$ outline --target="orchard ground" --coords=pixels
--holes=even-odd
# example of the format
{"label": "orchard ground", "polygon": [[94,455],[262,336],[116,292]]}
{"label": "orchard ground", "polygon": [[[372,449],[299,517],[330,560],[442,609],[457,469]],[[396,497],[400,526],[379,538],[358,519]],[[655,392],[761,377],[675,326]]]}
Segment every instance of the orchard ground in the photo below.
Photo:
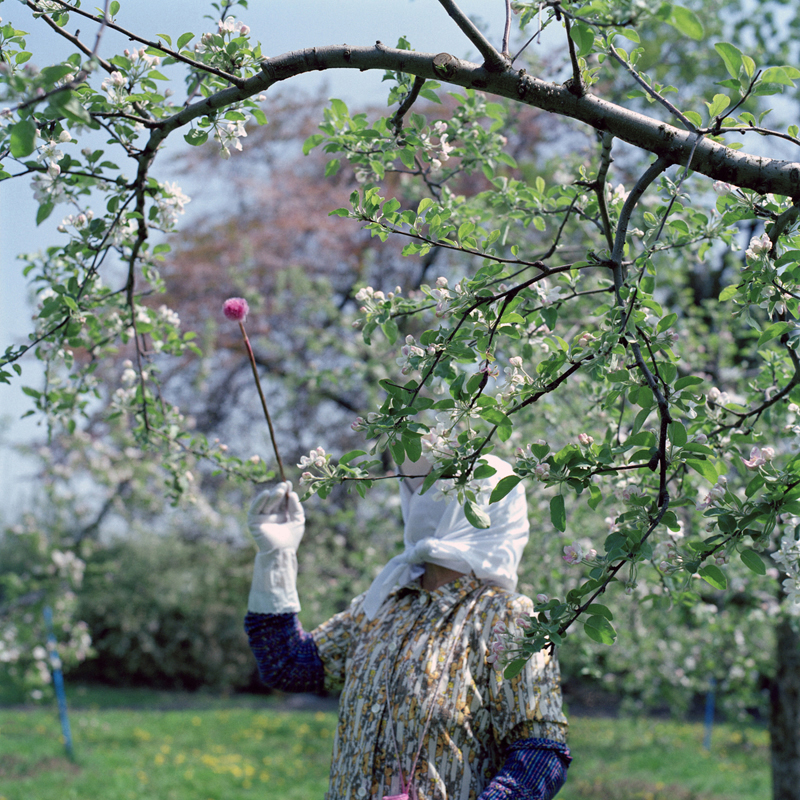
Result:
{"label": "orchard ground", "polygon": [[[199,798],[242,800],[275,796],[295,800],[323,797],[336,722],[336,699],[305,696],[214,695],[151,691],[73,687],[70,714],[77,763],[65,759],[56,712],[50,707],[0,707],[0,799],[5,800],[47,800],[94,797],[110,800],[151,797],[179,800]],[[769,797],[768,736],[764,727],[721,724],[714,727],[711,752],[703,750],[703,723],[647,718],[588,716],[571,711],[570,743],[575,759],[568,783],[559,796],[563,800],[756,800]]]}

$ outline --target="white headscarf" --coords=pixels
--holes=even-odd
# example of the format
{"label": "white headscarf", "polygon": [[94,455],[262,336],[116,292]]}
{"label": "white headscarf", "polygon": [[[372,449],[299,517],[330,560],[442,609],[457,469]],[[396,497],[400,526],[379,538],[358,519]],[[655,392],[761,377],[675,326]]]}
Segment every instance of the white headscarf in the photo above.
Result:
{"label": "white headscarf", "polygon": [[472,526],[456,498],[448,500],[435,485],[423,495],[409,490],[405,483],[401,483],[401,505],[404,521],[404,552],[389,561],[367,591],[363,605],[367,617],[372,619],[393,588],[404,585],[424,573],[424,563],[432,563],[467,574],[471,572],[479,579],[512,591],[516,588],[518,567],[529,533],[526,497],[520,483],[503,499],[490,506],[488,502],[491,491],[501,479],[513,473],[511,465],[489,454],[485,459],[497,471],[492,477],[475,482],[481,487],[478,505],[490,516],[491,526],[481,530]]}

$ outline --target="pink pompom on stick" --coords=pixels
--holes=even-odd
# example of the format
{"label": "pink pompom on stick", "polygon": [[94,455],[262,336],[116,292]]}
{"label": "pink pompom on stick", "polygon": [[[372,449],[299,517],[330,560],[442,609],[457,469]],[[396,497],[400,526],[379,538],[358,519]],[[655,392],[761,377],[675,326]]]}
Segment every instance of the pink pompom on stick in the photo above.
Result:
{"label": "pink pompom on stick", "polygon": [[223,305],[223,313],[228,320],[239,322],[244,322],[249,311],[249,307],[247,301],[243,298],[234,297],[226,300]]}
{"label": "pink pompom on stick", "polygon": [[248,354],[257,388],[267,423],[281,478],[284,483],[286,478],[282,461],[279,452],[272,422],[260,381],[253,351],[244,326],[244,322],[249,311],[248,302],[243,298],[232,297],[226,300],[223,305],[223,313],[226,318],[232,321],[238,322],[240,329]]}

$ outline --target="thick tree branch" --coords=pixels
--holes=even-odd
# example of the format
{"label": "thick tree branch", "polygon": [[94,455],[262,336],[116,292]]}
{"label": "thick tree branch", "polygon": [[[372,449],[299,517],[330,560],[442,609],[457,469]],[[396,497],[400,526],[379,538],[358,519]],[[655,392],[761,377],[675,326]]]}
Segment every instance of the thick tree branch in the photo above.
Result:
{"label": "thick tree branch", "polygon": [[611,133],[618,139],[653,153],[671,164],[687,164],[694,148],[691,169],[712,178],[743,188],[800,198],[800,163],[759,157],[736,151],[706,138],[698,144],[695,135],[589,94],[578,98],[562,85],[546,82],[527,74],[524,70],[493,73],[481,66],[452,57],[447,60],[447,75],[434,65],[434,55],[379,46],[355,47],[337,45],[290,52],[261,62],[263,74],[244,81],[241,86],[223,90],[163,121],[158,139],[196,118],[264,91],[274,84],[309,71],[330,69],[391,70],[474,89],[509,98],[540,109],[587,123],[598,131]]}
{"label": "thick tree branch", "polygon": [[611,133],[616,138],[655,154],[667,164],[687,164],[691,156],[691,169],[713,179],[762,193],[768,192],[800,199],[800,163],[759,157],[730,149],[706,138],[698,143],[695,135],[589,94],[579,98],[560,85],[546,82],[520,71],[508,70],[501,74],[490,72],[484,67],[448,56],[446,74],[434,65],[435,55],[389,48],[382,45],[367,47],[336,45],[291,52],[262,61],[262,74],[243,81],[241,86],[222,90],[164,120],[151,136],[146,148],[151,153],[169,133],[219,109],[265,91],[277,83],[307,72],[326,69],[391,70],[474,89],[509,98],[540,109],[587,123],[598,131]]}

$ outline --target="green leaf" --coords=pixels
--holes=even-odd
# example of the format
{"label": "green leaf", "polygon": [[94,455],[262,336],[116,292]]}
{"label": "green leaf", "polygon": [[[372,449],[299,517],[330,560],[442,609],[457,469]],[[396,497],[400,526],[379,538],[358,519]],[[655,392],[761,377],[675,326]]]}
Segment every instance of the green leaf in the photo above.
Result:
{"label": "green leaf", "polygon": [[338,462],[342,465],[347,465],[351,461],[357,457],[367,455],[366,451],[360,450],[352,450],[342,455]]}
{"label": "green leaf", "polygon": [[490,497],[489,503],[492,504],[497,502],[502,499],[507,495],[519,484],[522,479],[516,475],[510,475],[501,479],[494,488]]}
{"label": "green leaf", "polygon": [[780,67],[772,67],[764,71],[761,77],[762,83],[773,83],[794,87],[794,82],[789,77],[784,68]]}
{"label": "green leaf", "polygon": [[715,484],[718,478],[718,474],[714,466],[708,460],[691,459],[687,459],[686,464],[705,478],[711,483]]}
{"label": "green leaf", "polygon": [[563,496],[559,494],[550,499],[550,510],[551,522],[557,530],[564,532],[566,528],[566,516],[565,505]]}
{"label": "green leaf", "polygon": [[482,464],[474,470],[473,476],[476,480],[480,480],[488,478],[492,476],[497,472],[496,468],[492,467],[487,464]]}
{"label": "green leaf", "polygon": [[704,379],[697,376],[686,376],[677,380],[675,384],[675,391],[678,391],[688,386],[702,384],[704,381]]}
{"label": "green leaf", "polygon": [[396,322],[391,318],[381,325],[381,329],[388,341],[392,344],[397,340],[399,334],[399,330]]}
{"label": "green leaf", "polygon": [[610,621],[613,620],[613,614],[606,606],[596,603],[591,603],[586,610],[589,614],[601,616]]}
{"label": "green leaf", "polygon": [[404,431],[402,437],[403,444],[406,451],[406,454],[409,460],[415,463],[419,460],[422,454],[422,443],[421,436],[415,435],[409,431]]}
{"label": "green leaf", "polygon": [[114,0],[110,4],[109,9],[109,13],[112,18],[116,16],[120,8],[120,4],[118,0]]}
{"label": "green leaf", "polygon": [[674,421],[668,424],[668,433],[672,444],[678,447],[682,447],[687,442],[688,438],[686,430],[683,424],[677,421]]}
{"label": "green leaf", "polygon": [[507,441],[513,430],[513,421],[502,412],[495,408],[488,407],[481,409],[480,416],[487,421],[497,426],[499,438],[503,441]]}
{"label": "green leaf", "polygon": [[464,512],[467,519],[474,528],[484,529],[489,528],[491,524],[491,520],[488,514],[468,499],[464,505]]}
{"label": "green leaf", "polygon": [[703,121],[701,115],[694,111],[688,110],[683,112],[684,116],[688,119],[697,127],[702,127]]}
{"label": "green leaf", "polygon": [[751,549],[747,549],[740,553],[740,557],[743,563],[752,571],[759,575],[766,575],[766,567],[760,555],[755,551]]}
{"label": "green leaf", "polygon": [[728,71],[732,78],[738,79],[740,69],[742,65],[742,54],[740,50],[732,44],[725,42],[719,42],[714,45],[715,49],[721,57]]}
{"label": "green leaf", "polygon": [[739,287],[738,285],[729,285],[723,289],[719,296],[719,301],[722,302],[729,300],[737,294]]}
{"label": "green leaf", "polygon": [[181,49],[193,39],[195,34],[191,32],[186,32],[179,37],[177,41],[177,47],[179,51]]}
{"label": "green leaf", "polygon": [[208,138],[208,132],[200,129],[193,129],[183,137],[186,142],[193,146],[199,146],[205,143]]}
{"label": "green leaf", "polygon": [[319,145],[319,144],[325,140],[325,136],[321,134],[313,134],[306,139],[303,145],[303,154],[308,155],[310,151]]}
{"label": "green leaf", "polygon": [[570,36],[578,48],[578,56],[584,56],[590,53],[594,44],[594,32],[590,26],[580,21],[575,21],[570,30]]}
{"label": "green leaf", "polygon": [[10,128],[10,149],[11,155],[17,158],[21,158],[29,155],[33,152],[35,143],[36,129],[35,125],[29,120],[21,120]]}
{"label": "green leaf", "polygon": [[612,645],[616,638],[616,632],[613,626],[604,616],[595,615],[588,618],[584,624],[584,631],[591,639],[599,643],[607,645]]}
{"label": "green leaf", "polygon": [[730,104],[730,99],[728,96],[721,94],[715,94],[711,103],[705,102],[708,108],[709,118],[713,119],[722,113]]}
{"label": "green leaf", "polygon": [[80,101],[78,96],[72,90],[65,90],[52,95],[51,101],[69,121],[86,124],[95,129],[99,128],[98,124],[89,114]]}
{"label": "green leaf", "polygon": [[53,210],[54,206],[53,202],[45,202],[39,206],[36,216],[36,224],[37,226],[49,217]]}
{"label": "green leaf", "polygon": [[594,484],[590,484],[589,488],[590,496],[588,503],[589,507],[595,510],[599,504],[602,500],[602,493],[600,489]]}
{"label": "green leaf", "polygon": [[759,347],[771,340],[780,336],[794,327],[793,323],[785,322],[777,322],[770,325],[764,330],[759,338],[757,345]]}
{"label": "green leaf", "polygon": [[505,679],[510,680],[516,677],[523,669],[526,663],[526,659],[517,659],[510,663],[505,667],[503,675]]}
{"label": "green leaf", "polygon": [[702,39],[704,35],[704,28],[698,17],[690,10],[681,6],[673,5],[670,19],[667,22],[685,35],[693,39],[698,41]]}
{"label": "green leaf", "polygon": [[723,590],[727,588],[727,579],[721,569],[715,565],[710,564],[701,568],[698,572],[703,579],[713,587],[719,590]]}
{"label": "green leaf", "polygon": [[394,440],[389,443],[389,448],[393,459],[398,466],[403,464],[405,460],[405,449],[401,440]]}
{"label": "green leaf", "polygon": [[661,333],[668,329],[676,323],[678,318],[676,313],[671,313],[665,317],[660,320],[658,324],[656,329],[657,333]]}

